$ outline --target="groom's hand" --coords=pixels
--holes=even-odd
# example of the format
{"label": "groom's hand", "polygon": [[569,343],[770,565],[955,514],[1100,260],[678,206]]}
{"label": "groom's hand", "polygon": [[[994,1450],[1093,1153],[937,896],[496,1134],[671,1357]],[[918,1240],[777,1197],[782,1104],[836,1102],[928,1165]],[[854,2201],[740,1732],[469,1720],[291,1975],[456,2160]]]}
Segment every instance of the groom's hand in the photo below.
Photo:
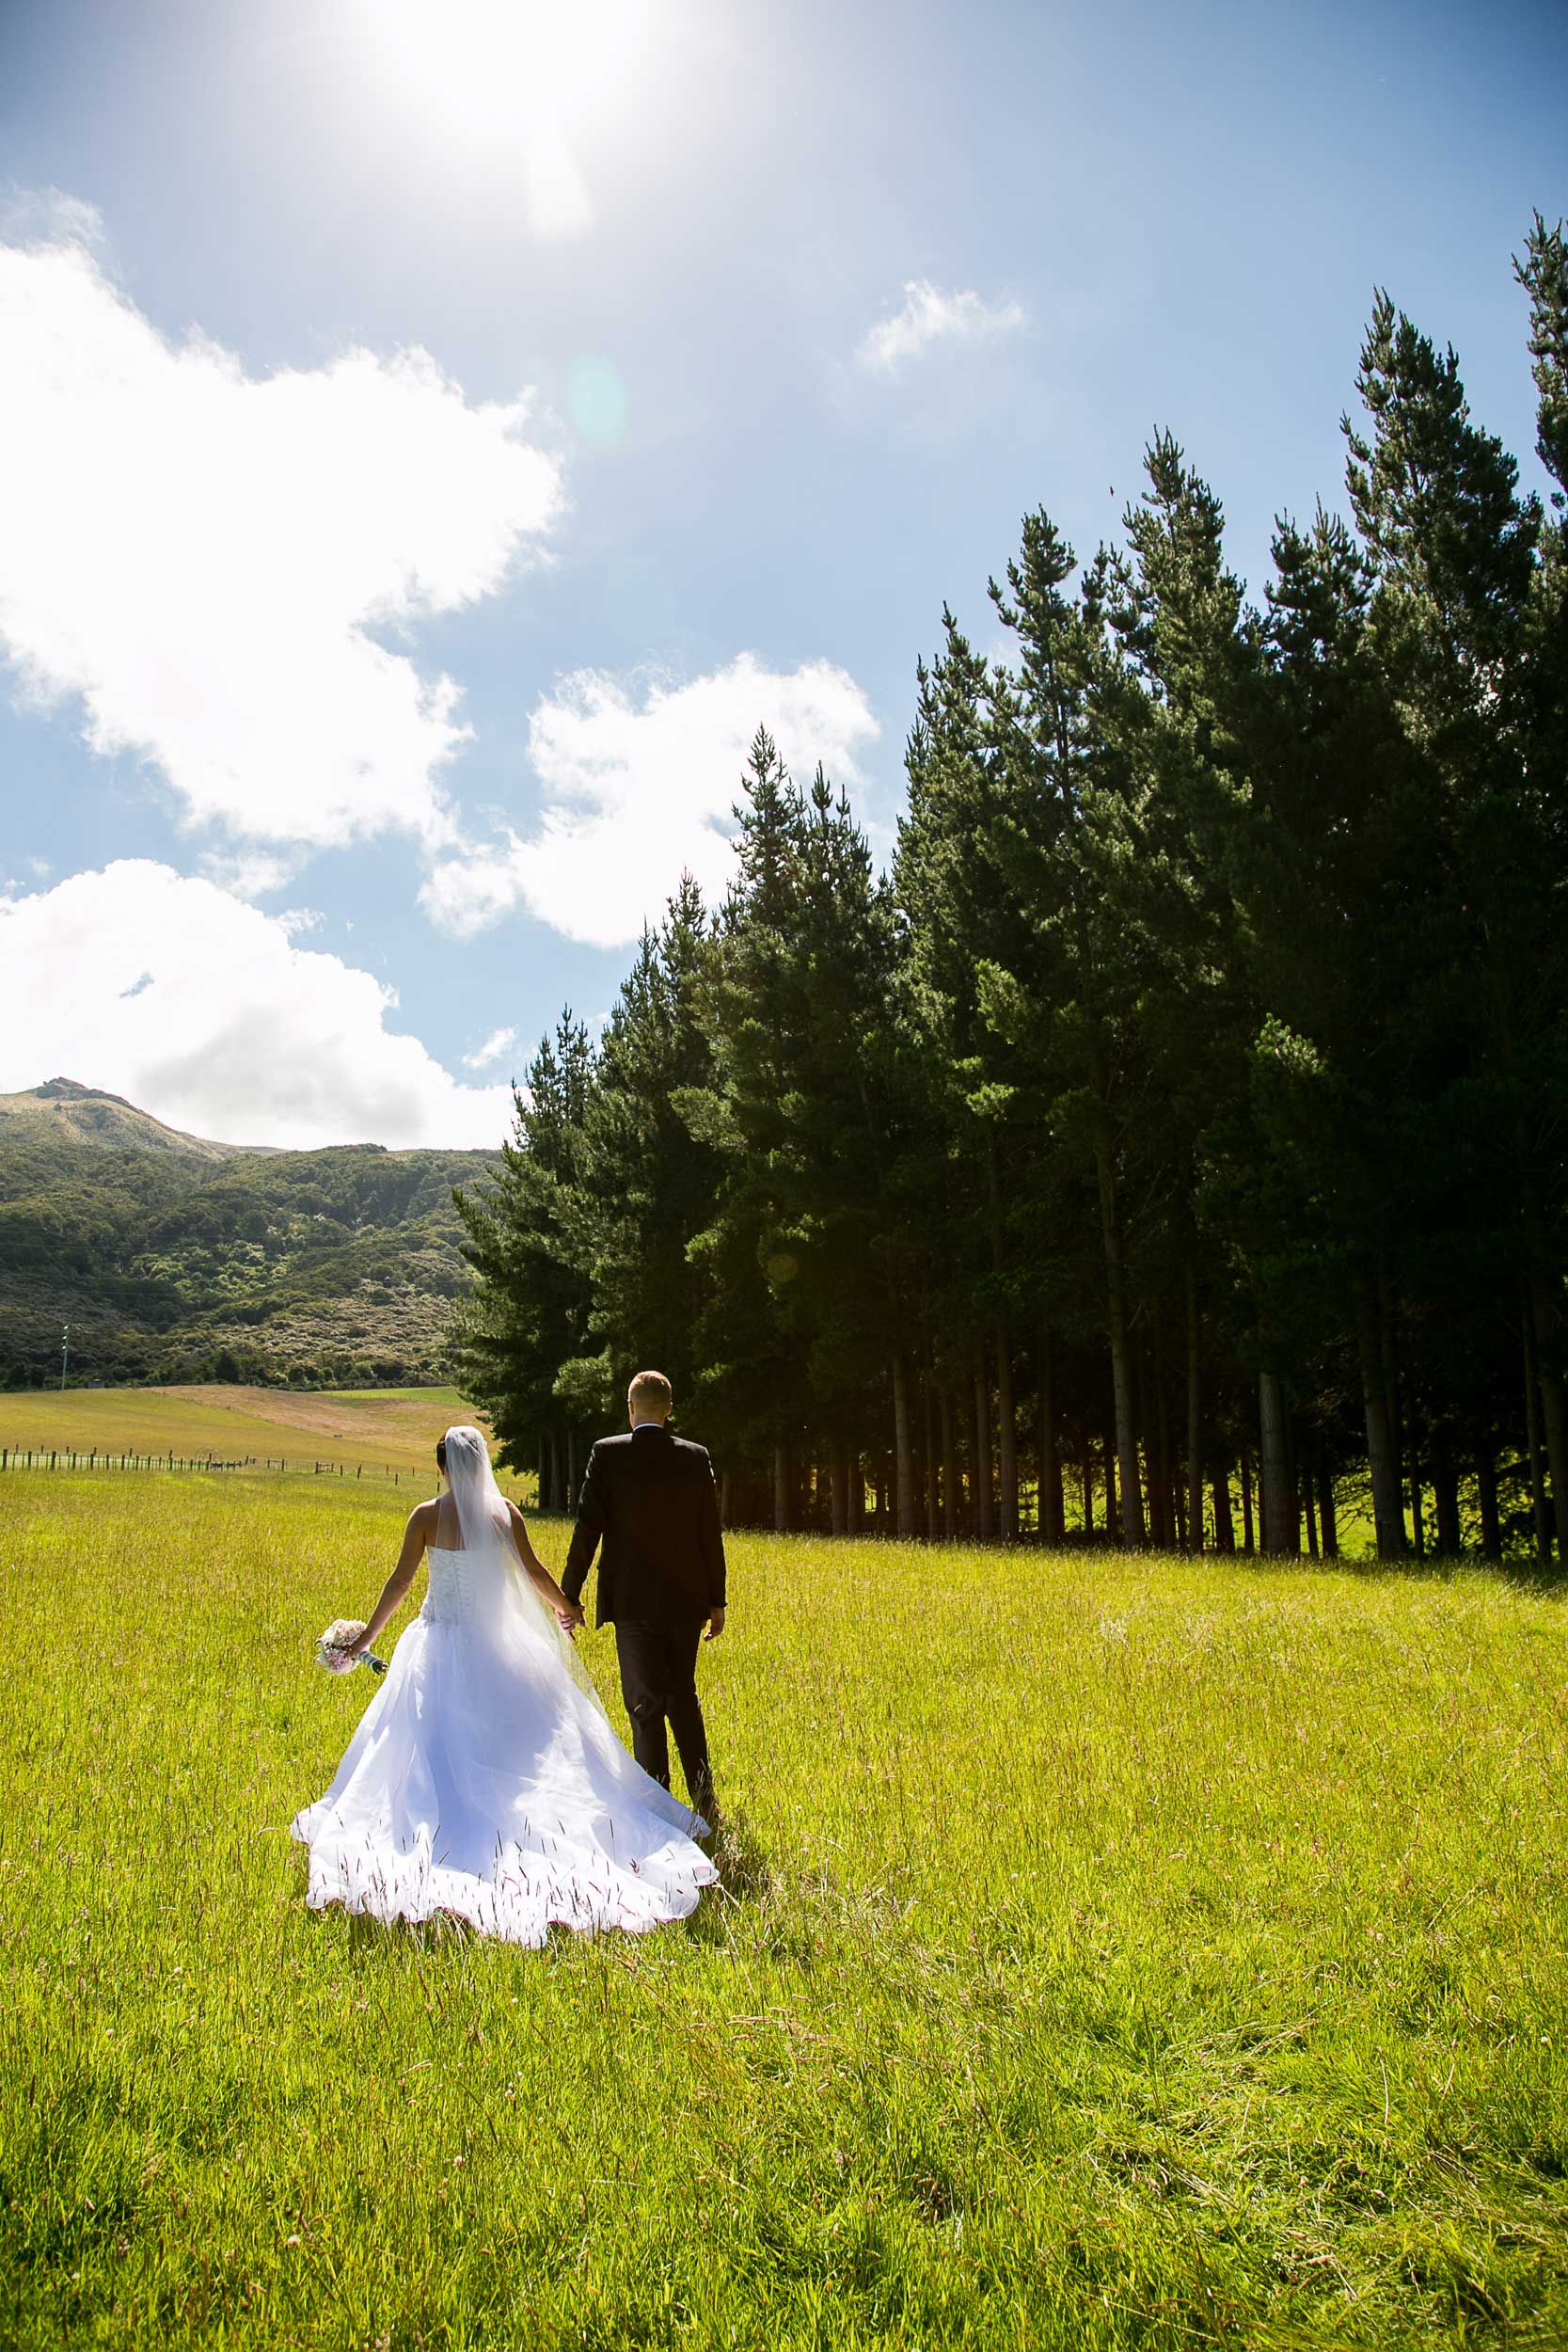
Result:
{"label": "groom's hand", "polygon": [[725,1609],[721,1607],[710,1612],[704,1639],[709,1643],[718,1638],[723,1631],[725,1620]]}
{"label": "groom's hand", "polygon": [[577,1629],[586,1623],[585,1612],[579,1605],[568,1602],[557,1608],[555,1613],[562,1631],[570,1638],[574,1637]]}

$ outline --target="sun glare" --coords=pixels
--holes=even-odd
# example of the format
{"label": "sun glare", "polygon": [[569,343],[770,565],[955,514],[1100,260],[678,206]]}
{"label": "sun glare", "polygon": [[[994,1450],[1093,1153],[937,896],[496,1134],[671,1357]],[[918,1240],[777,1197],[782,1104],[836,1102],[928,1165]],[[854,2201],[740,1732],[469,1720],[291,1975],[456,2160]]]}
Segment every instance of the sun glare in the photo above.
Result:
{"label": "sun glare", "polygon": [[590,135],[636,98],[643,68],[652,60],[656,10],[650,0],[363,0],[360,15],[371,78],[404,123],[417,125],[426,143],[519,173],[531,225],[541,234],[567,233],[587,225],[593,211],[578,151]]}

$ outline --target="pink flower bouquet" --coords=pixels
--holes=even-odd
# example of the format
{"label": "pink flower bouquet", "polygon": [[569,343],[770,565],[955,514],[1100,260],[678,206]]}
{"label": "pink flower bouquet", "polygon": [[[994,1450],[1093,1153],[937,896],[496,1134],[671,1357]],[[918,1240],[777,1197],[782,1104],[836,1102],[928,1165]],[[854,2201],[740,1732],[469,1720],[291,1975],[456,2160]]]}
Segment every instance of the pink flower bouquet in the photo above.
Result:
{"label": "pink flower bouquet", "polygon": [[367,1620],[336,1620],[325,1629],[315,1645],[316,1661],[331,1674],[343,1674],[363,1663],[378,1676],[386,1672],[386,1661],[368,1650],[354,1658],[347,1654],[350,1646],[364,1633]]}

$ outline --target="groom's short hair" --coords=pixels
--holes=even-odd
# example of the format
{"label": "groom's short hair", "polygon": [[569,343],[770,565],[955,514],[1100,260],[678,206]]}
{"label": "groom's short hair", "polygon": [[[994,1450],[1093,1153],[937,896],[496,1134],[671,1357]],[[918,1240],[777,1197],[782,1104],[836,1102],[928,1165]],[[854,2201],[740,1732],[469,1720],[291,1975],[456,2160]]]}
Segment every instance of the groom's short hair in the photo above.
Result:
{"label": "groom's short hair", "polygon": [[634,1376],[628,1390],[628,1407],[635,1410],[641,1407],[666,1418],[673,1407],[673,1388],[668,1378],[657,1371],[642,1371]]}

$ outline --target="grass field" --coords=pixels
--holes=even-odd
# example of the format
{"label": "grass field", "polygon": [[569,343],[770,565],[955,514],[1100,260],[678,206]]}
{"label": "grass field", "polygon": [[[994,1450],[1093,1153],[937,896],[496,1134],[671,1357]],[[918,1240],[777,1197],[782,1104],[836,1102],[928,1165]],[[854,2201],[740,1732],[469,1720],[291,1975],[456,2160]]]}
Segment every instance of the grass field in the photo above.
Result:
{"label": "grass field", "polygon": [[[1561,1597],[1467,1572],[1431,1577],[736,1538],[730,1631],[703,1659],[713,1744],[731,1822],[723,1885],[684,1929],[523,1951],[307,1914],[289,1817],[325,1785],[368,1692],[313,1668],[309,1641],[333,1613],[367,1612],[393,1549],[401,1499],[234,1476],[226,1480],[15,1479],[0,1486],[0,2341],[16,2345],[410,2347],[833,2346],[1560,2345],[1568,2342],[1568,1631]],[[566,1530],[541,1522],[540,1548],[559,1565]],[[610,1637],[585,1653],[610,1692]]]}
{"label": "grass field", "polygon": [[222,1457],[284,1458],[308,1469],[317,1456],[370,1470],[431,1469],[435,1441],[450,1424],[474,1415],[454,1388],[291,1391],[261,1387],[204,1386],[0,1392],[0,1445],[15,1449],[130,1452],[192,1457],[213,1453]]}

